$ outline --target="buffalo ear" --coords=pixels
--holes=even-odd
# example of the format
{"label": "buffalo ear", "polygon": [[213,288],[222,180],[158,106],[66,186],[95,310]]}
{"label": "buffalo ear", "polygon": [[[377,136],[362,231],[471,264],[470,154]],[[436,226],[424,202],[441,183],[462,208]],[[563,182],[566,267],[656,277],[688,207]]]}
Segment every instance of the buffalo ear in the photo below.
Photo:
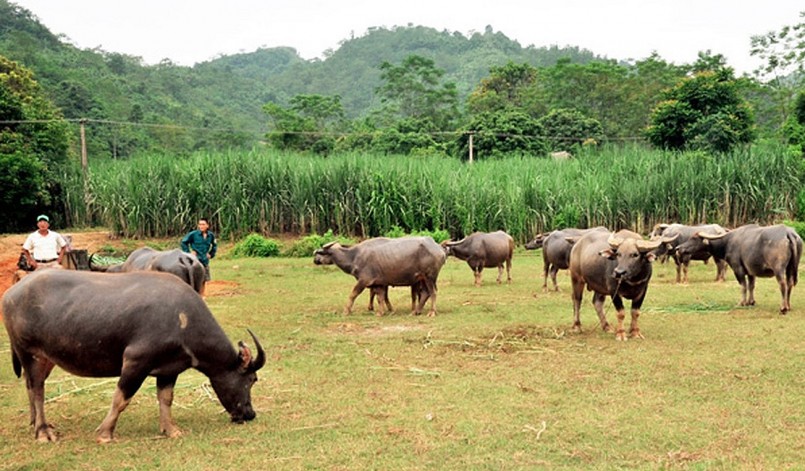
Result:
{"label": "buffalo ear", "polygon": [[646,254],[646,258],[648,262],[653,262],[656,258],[656,254],[653,252],[649,252]]}
{"label": "buffalo ear", "polygon": [[239,347],[239,351],[240,367],[245,370],[250,366],[252,359],[252,355],[250,350],[243,341],[238,342]]}
{"label": "buffalo ear", "polygon": [[616,254],[617,252],[611,248],[607,248],[609,249],[600,250],[599,255],[603,257],[611,260],[616,258]]}

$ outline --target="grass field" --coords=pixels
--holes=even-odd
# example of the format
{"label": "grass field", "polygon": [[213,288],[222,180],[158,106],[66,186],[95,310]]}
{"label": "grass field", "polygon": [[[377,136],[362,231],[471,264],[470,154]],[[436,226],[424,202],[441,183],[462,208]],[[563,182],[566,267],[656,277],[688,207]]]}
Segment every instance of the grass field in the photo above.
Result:
{"label": "grass field", "polygon": [[[121,417],[113,445],[96,446],[94,432],[110,405],[115,379],[77,378],[56,369],[47,384],[47,415],[62,437],[57,444],[36,444],[30,427],[24,382],[13,375],[6,334],[0,336],[0,469],[173,469],[194,470],[255,469],[804,469],[805,448],[805,286],[794,289],[791,314],[779,316],[779,292],[773,279],[758,280],[755,308],[737,308],[741,290],[730,272],[727,283],[714,283],[715,265],[692,264],[690,285],[675,285],[673,264],[657,265],[640,321],[645,340],[617,341],[598,327],[588,292],[582,307],[583,333],[571,334],[572,313],[567,272],[559,273],[561,293],[541,292],[541,252],[516,252],[511,285],[495,285],[495,271],[484,271],[484,286],[475,289],[468,265],[450,258],[440,276],[437,317],[411,317],[407,289],[391,289],[395,313],[380,318],[367,311],[368,292],[359,297],[353,315],[341,314],[354,280],[334,267],[315,267],[310,259],[215,259],[212,272],[219,285],[207,302],[233,341],[249,338],[245,328],[252,328],[265,346],[269,360],[251,394],[259,417],[248,425],[231,425],[203,375],[192,370],[179,377],[173,415],[185,434],[176,440],[158,437],[158,412],[154,381],[150,378]],[[607,300],[608,318],[615,319],[611,303]]]}

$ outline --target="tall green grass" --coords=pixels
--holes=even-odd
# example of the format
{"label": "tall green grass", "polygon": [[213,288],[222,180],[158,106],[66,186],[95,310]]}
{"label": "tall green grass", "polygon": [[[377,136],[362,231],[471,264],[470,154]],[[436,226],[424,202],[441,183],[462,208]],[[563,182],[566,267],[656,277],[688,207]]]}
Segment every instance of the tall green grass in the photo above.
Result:
{"label": "tall green grass", "polygon": [[184,158],[152,155],[129,160],[93,163],[85,185],[79,171],[68,172],[62,182],[69,221],[74,225],[103,225],[130,237],[173,236],[193,227],[198,216],[208,216],[224,236],[238,237],[256,231],[267,233],[322,233],[330,229],[341,234],[359,237],[382,235],[397,226],[407,231],[446,229],[455,237],[477,230],[506,230],[521,242],[539,232],[561,226],[604,226],[647,231],[656,222],[714,222],[733,227],[747,222],[767,223],[793,217],[805,170],[798,158],[786,154],[782,148],[759,148],[735,155],[715,157],[697,153],[677,154],[634,147],[605,149],[567,161],[520,157],[467,163],[439,157],[395,157],[361,154],[338,155],[327,158],[262,150],[245,153],[200,153]]}

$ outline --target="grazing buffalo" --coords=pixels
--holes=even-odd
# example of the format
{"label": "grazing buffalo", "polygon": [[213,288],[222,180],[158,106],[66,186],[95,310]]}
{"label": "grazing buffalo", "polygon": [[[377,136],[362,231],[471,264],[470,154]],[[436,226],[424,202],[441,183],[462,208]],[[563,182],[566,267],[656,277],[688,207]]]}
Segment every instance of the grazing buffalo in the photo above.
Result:
{"label": "grazing buffalo", "polygon": [[193,288],[198,294],[203,294],[205,286],[205,268],[195,256],[177,249],[165,251],[158,251],[148,247],[143,247],[133,251],[122,264],[113,265],[108,267],[99,267],[92,264],[90,258],[90,268],[94,271],[102,271],[110,273],[119,273],[146,270],[170,273],[178,277]]}
{"label": "grazing buffalo", "polygon": [[241,341],[239,352],[235,349],[201,298],[190,288],[172,275],[149,272],[135,272],[112,276],[84,271],[46,270],[31,274],[10,288],[3,298],[3,320],[9,335],[14,370],[18,378],[24,370],[30,405],[30,419],[38,441],[55,441],[57,437],[53,426],[46,422],[44,411],[44,383],[55,365],[73,374],[88,377],[119,377],[110,410],[98,428],[97,441],[103,443],[111,441],[118,418],[148,375],[156,377],[160,432],[170,437],[182,434],[170,415],[174,386],[179,374],[192,367],[207,375],[218,398],[234,422],[242,423],[255,417],[250,398],[251,387],[257,379],[256,372],[265,364],[265,354],[256,337],[251,334],[257,351],[256,358]]}
{"label": "grazing buffalo", "polygon": [[560,291],[556,279],[559,269],[568,269],[570,252],[574,244],[567,239],[570,237],[579,237],[591,231],[600,231],[609,232],[605,227],[601,226],[590,229],[582,229],[568,228],[541,234],[524,246],[528,250],[543,249],[543,291],[547,291],[547,284],[549,272],[554,287],[554,291]]}
{"label": "grazing buffalo", "polygon": [[474,274],[476,286],[481,286],[481,275],[484,268],[498,267],[497,283],[500,285],[505,262],[507,275],[507,282],[511,284],[511,264],[514,247],[514,242],[511,236],[501,230],[490,233],[476,232],[459,241],[444,241],[442,244],[448,255],[452,255],[459,259],[467,262]]}
{"label": "grazing buffalo", "polygon": [[[691,260],[700,260],[706,263],[712,256],[706,249],[697,252],[681,254],[677,253],[677,247],[685,242],[697,232],[705,232],[715,234],[722,234],[728,232],[723,227],[717,224],[696,225],[694,226],[678,224],[657,224],[649,236],[653,239],[660,237],[669,237],[678,236],[674,241],[660,245],[655,253],[661,258],[671,256],[676,264],[676,283],[688,283],[688,268]],[[722,259],[713,256],[717,268],[716,281],[725,281],[727,263]]]}
{"label": "grazing buffalo", "polygon": [[677,252],[684,255],[705,250],[714,256],[726,260],[732,269],[742,289],[741,306],[755,305],[754,290],[756,277],[776,277],[780,290],[782,299],[780,313],[785,314],[791,309],[790,300],[791,292],[798,279],[798,267],[802,252],[802,240],[795,230],[783,225],[765,226],[750,224],[722,234],[699,232],[677,248]]}
{"label": "grazing buffalo", "polygon": [[608,332],[613,331],[606,319],[603,306],[606,296],[610,296],[617,311],[618,324],[616,331],[616,340],[626,340],[623,324],[625,316],[622,298],[631,299],[631,323],[629,337],[643,338],[638,325],[640,311],[652,273],[651,263],[656,257],[652,251],[669,240],[644,241],[638,235],[633,233],[632,237],[624,237],[599,231],[592,231],[582,236],[569,238],[574,244],[571,250],[569,266],[573,293],[574,330],[581,331],[580,309],[584,288],[593,291],[593,303],[599,318],[602,329]]}
{"label": "grazing buffalo", "polygon": [[404,237],[397,239],[370,239],[354,246],[343,246],[336,242],[326,244],[314,253],[314,263],[318,265],[336,264],[342,271],[355,277],[357,282],[352,291],[345,309],[346,315],[351,312],[355,298],[368,286],[378,298],[378,313],[382,315],[388,286],[412,286],[412,312],[420,315],[425,303],[430,298],[431,306],[428,315],[433,316],[436,312],[436,284],[440,270],[445,262],[446,256],[443,249],[431,237]]}

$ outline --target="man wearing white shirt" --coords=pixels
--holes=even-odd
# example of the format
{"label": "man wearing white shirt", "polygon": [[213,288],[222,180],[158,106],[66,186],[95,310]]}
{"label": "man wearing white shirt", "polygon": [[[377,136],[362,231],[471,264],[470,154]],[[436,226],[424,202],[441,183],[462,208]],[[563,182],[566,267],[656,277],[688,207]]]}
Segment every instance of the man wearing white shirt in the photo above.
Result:
{"label": "man wearing white shirt", "polygon": [[49,231],[49,218],[45,215],[41,215],[37,217],[37,224],[38,230],[29,235],[23,245],[23,250],[30,266],[35,270],[46,268],[63,268],[60,264],[66,250],[67,243],[61,235],[53,231]]}

